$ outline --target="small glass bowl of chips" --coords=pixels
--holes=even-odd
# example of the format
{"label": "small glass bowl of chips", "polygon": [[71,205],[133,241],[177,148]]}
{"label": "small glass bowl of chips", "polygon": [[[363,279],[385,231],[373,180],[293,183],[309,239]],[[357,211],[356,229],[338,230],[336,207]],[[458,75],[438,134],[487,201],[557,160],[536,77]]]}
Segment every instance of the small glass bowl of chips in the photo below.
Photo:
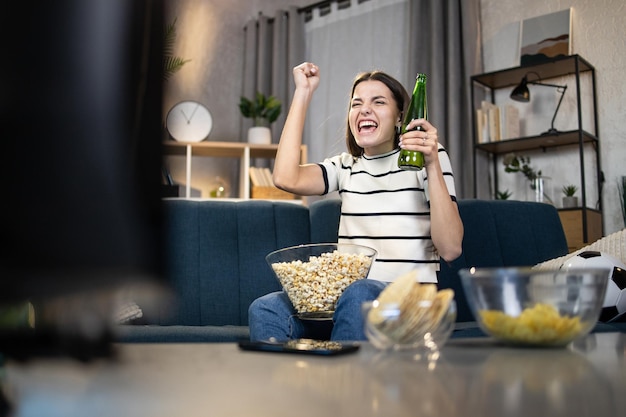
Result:
{"label": "small glass bowl of chips", "polygon": [[425,284],[418,282],[416,273],[410,273],[399,278],[386,287],[376,300],[362,304],[365,334],[372,345],[381,350],[411,350],[422,349],[433,352],[438,352],[448,339],[454,328],[457,310],[453,291],[449,289],[438,290],[436,284]]}
{"label": "small glass bowl of chips", "polygon": [[403,311],[400,305],[395,303],[382,303],[375,301],[364,303],[362,307],[365,320],[365,334],[372,345],[379,349],[400,351],[421,349],[434,352],[439,351],[453,331],[456,318],[456,304],[452,298],[445,309],[441,306],[435,306],[432,302],[426,301],[420,302],[408,310]]}
{"label": "small glass bowl of chips", "polygon": [[481,329],[488,335],[501,342],[512,345],[558,347],[566,346],[575,339],[586,336],[597,322],[600,315],[608,279],[608,270],[600,268],[587,268],[564,270],[542,270],[530,268],[472,268],[460,270],[459,272],[469,305]]}

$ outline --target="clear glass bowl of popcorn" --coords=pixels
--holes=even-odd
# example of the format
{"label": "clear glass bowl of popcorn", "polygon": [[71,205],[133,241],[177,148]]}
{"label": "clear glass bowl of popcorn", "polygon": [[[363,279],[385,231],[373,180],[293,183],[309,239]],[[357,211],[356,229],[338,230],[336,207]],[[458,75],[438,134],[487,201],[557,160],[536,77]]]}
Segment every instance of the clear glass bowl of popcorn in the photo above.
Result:
{"label": "clear glass bowl of popcorn", "polygon": [[591,331],[599,319],[608,280],[608,269],[585,268],[570,270],[543,270],[527,268],[472,268],[460,270],[459,272],[469,305],[481,329],[488,335],[501,342],[512,345],[564,347],[574,340],[585,336]]}
{"label": "clear glass bowl of popcorn", "polygon": [[358,280],[367,278],[371,267],[377,254],[375,249],[365,246],[353,244],[324,243],[293,246],[271,252],[266,257],[267,262],[301,318],[315,320],[332,318],[336,303],[339,297],[348,285]]}

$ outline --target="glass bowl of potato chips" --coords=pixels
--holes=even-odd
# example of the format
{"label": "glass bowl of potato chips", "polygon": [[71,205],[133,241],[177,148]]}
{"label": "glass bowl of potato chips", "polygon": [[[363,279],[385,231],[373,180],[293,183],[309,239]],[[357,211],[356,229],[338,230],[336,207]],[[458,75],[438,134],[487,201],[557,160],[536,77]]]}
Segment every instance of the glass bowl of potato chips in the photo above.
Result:
{"label": "glass bowl of potato chips", "polygon": [[367,246],[352,244],[326,243],[306,244],[284,248],[270,253],[266,256],[266,260],[276,276],[283,289],[289,298],[300,318],[312,320],[327,320],[332,318],[337,300],[347,286],[358,280],[367,278],[371,267],[377,254],[376,250]]}
{"label": "glass bowl of potato chips", "polygon": [[450,289],[438,290],[435,283],[420,283],[418,277],[418,271],[413,271],[398,278],[389,284],[375,300],[363,303],[362,308],[365,335],[373,346],[381,350],[394,351],[411,351],[422,350],[426,352],[437,352],[446,342],[453,331],[456,318],[456,304],[454,298],[454,292]]}
{"label": "glass bowl of potato chips", "polygon": [[472,268],[460,270],[459,272],[469,305],[481,329],[490,336],[506,344],[532,346],[564,347],[574,340],[585,336],[593,329],[599,318],[608,281],[609,270],[600,268],[587,268],[564,270],[541,270],[530,268]]}

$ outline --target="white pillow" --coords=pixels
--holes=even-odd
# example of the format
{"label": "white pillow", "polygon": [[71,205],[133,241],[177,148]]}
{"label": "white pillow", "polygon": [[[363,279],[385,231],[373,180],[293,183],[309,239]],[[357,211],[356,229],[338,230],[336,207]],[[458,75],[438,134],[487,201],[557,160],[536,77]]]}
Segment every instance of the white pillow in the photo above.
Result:
{"label": "white pillow", "polygon": [[600,239],[593,243],[567,255],[545,261],[534,266],[533,268],[542,270],[551,269],[558,269],[567,259],[585,251],[597,251],[606,253],[615,257],[626,263],[626,228]]}
{"label": "white pillow", "polygon": [[123,324],[135,319],[143,317],[143,313],[140,307],[134,302],[129,301],[123,305],[119,306],[115,314],[114,319],[116,323]]}

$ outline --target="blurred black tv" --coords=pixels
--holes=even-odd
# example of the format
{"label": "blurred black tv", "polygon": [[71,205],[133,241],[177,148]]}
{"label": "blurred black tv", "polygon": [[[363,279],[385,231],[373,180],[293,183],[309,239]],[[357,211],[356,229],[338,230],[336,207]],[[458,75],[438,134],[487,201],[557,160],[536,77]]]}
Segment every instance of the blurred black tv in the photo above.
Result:
{"label": "blurred black tv", "polygon": [[[35,3],[12,1],[3,5],[3,22],[0,28],[4,56],[0,71],[0,111],[2,123],[2,199],[0,269],[0,306],[31,299],[40,304],[67,295],[103,293],[121,285],[139,282],[162,282],[160,209],[162,110],[163,5],[161,1],[141,0],[56,0]],[[5,337],[0,341],[7,350]]]}

